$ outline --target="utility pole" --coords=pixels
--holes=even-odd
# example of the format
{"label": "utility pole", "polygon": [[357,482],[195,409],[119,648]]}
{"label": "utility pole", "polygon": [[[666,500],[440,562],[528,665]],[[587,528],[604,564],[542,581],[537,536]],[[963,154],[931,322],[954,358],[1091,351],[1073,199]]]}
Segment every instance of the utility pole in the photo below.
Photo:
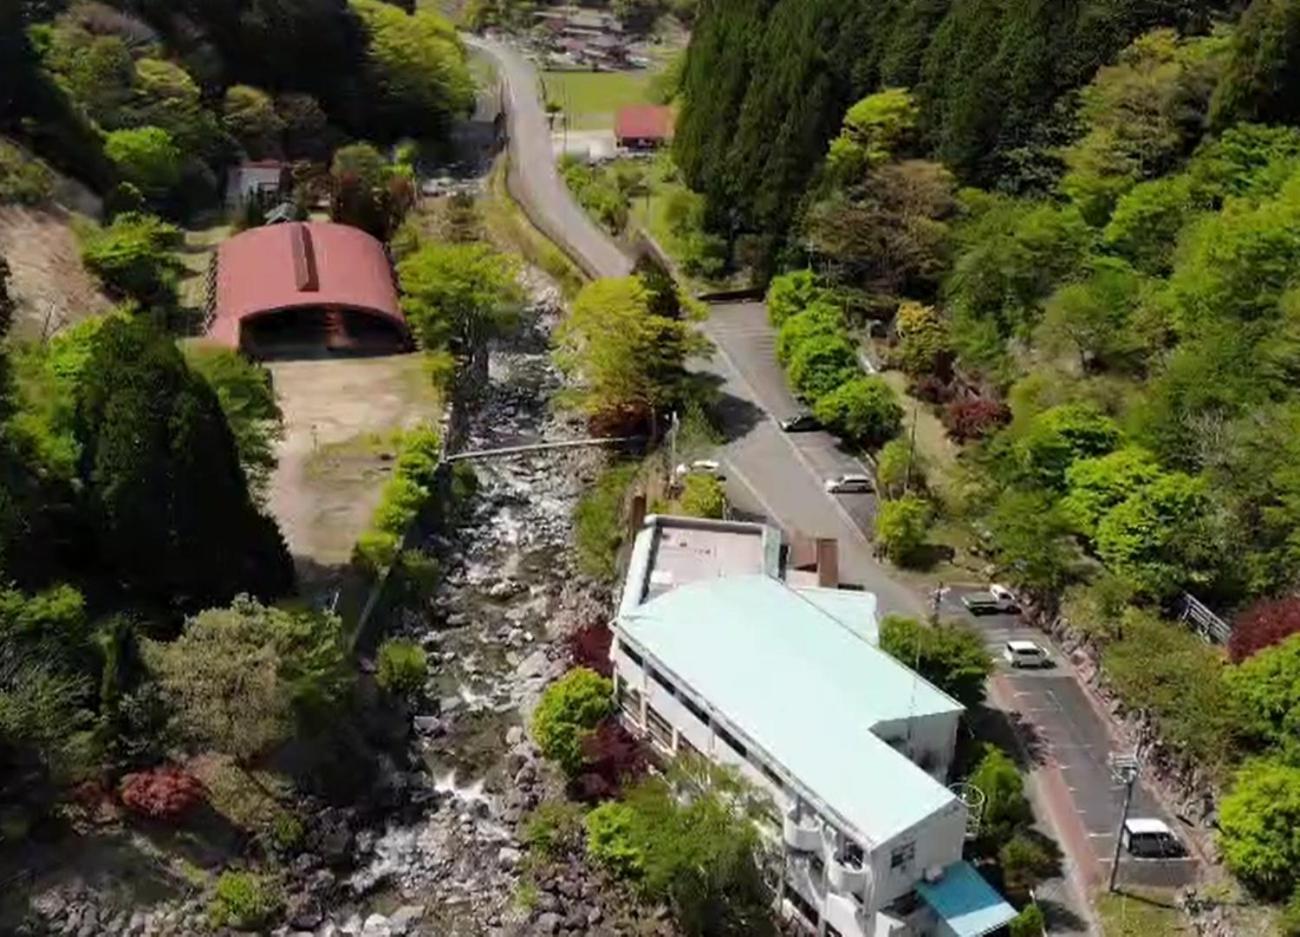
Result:
{"label": "utility pole", "polygon": [[1116,839],[1109,879],[1108,889],[1111,893],[1115,892],[1121,854],[1123,835],[1126,826],[1132,799],[1133,789],[1140,772],[1140,763],[1136,755],[1117,755],[1111,755],[1110,764],[1112,776],[1116,781],[1125,785],[1125,792],[1120,822],[1116,834]]}

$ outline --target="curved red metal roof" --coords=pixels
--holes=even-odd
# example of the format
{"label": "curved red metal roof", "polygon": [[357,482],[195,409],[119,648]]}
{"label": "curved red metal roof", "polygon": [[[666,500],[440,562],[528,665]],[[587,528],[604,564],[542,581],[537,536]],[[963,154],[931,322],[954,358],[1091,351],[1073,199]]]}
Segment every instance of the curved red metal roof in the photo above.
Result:
{"label": "curved red metal roof", "polygon": [[631,139],[664,140],[672,138],[674,121],[672,108],[661,105],[630,105],[622,108],[616,113],[615,134],[617,140]]}
{"label": "curved red metal roof", "polygon": [[406,322],[401,313],[390,263],[380,241],[355,227],[331,223],[308,222],[266,226],[247,230],[225,241],[217,251],[215,315],[207,334],[212,340],[237,348],[240,343],[239,323],[252,316],[290,309],[316,306],[357,310],[386,318],[406,333]]}

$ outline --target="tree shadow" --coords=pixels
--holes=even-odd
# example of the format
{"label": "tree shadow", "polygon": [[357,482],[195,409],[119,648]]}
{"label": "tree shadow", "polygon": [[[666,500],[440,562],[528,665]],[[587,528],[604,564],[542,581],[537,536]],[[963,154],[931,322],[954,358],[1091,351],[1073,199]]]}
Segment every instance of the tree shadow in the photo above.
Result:
{"label": "tree shadow", "polygon": [[1054,899],[1038,898],[1037,903],[1044,916],[1047,927],[1048,933],[1065,932],[1087,933],[1088,929],[1088,922],[1065,904]]}
{"label": "tree shadow", "polygon": [[749,401],[719,390],[709,410],[711,421],[721,434],[725,442],[732,442],[747,435],[767,417],[764,411]]}
{"label": "tree shadow", "polygon": [[959,760],[964,753],[972,758],[969,768],[978,760],[981,743],[987,742],[999,747],[1011,757],[1022,770],[1043,765],[1046,761],[1047,745],[1037,726],[1017,712],[1006,712],[984,704],[968,713],[967,721],[972,737],[959,747]]}

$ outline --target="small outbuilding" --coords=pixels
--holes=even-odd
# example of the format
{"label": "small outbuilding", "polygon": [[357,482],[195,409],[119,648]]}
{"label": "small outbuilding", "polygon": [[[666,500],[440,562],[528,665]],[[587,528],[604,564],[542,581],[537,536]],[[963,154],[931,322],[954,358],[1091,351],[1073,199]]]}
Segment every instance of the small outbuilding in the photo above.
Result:
{"label": "small outbuilding", "polygon": [[249,229],[227,240],[217,249],[209,275],[207,334],[212,341],[261,357],[336,352],[379,354],[405,350],[412,344],[408,328],[400,309],[392,266],[383,245],[369,234],[350,226],[331,223],[297,222]]}
{"label": "small outbuilding", "polygon": [[674,117],[670,107],[658,105],[635,105],[622,108],[616,113],[615,132],[617,144],[620,148],[631,150],[646,151],[658,149],[671,140],[673,135]]}

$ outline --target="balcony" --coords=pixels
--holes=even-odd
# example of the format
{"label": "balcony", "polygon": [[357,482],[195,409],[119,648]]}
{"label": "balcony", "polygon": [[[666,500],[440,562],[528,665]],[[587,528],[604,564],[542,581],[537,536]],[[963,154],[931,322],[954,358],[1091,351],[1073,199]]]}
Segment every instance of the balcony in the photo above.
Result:
{"label": "balcony", "polygon": [[827,866],[828,883],[833,890],[842,894],[855,894],[862,897],[868,881],[869,871],[858,862],[839,857],[832,857]]}
{"label": "balcony", "polygon": [[783,825],[783,838],[787,847],[794,850],[807,852],[820,851],[823,847],[821,823],[813,817],[800,815],[797,811],[792,810],[785,814]]}

